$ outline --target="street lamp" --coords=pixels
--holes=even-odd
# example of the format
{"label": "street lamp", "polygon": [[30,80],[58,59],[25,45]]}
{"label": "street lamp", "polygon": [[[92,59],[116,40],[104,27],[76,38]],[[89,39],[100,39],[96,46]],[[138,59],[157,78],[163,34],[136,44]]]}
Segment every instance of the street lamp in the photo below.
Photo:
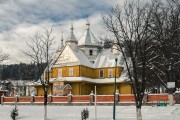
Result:
{"label": "street lamp", "polygon": [[115,115],[116,101],[116,72],[117,62],[117,58],[115,58],[115,75],[114,88],[114,100],[113,113],[113,120],[115,120]]}

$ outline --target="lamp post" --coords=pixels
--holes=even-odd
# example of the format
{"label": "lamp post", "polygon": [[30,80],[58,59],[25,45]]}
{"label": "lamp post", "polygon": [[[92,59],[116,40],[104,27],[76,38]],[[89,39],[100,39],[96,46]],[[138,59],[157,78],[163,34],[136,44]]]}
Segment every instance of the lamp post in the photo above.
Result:
{"label": "lamp post", "polygon": [[113,113],[113,120],[115,120],[115,116],[116,102],[116,72],[117,62],[117,58],[115,58],[115,75],[114,88],[114,100]]}

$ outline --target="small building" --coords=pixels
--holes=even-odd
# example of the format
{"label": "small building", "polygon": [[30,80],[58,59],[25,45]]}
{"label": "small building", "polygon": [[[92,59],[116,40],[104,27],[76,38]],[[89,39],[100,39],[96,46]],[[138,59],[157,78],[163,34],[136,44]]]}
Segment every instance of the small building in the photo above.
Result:
{"label": "small building", "polygon": [[[57,51],[56,56],[53,60],[50,66],[50,82],[51,86],[49,89],[49,94],[56,95],[66,95],[70,93],[70,92],[75,95],[87,95],[94,91],[95,85],[97,89],[97,94],[102,95],[112,95],[114,92],[114,84],[115,78],[117,83],[116,90],[118,92],[121,94],[131,94],[132,90],[131,85],[128,79],[126,72],[124,72],[124,60],[120,51],[117,50],[116,44],[113,44],[111,48],[106,49],[102,47],[102,43],[94,36],[90,29],[90,24],[88,20],[86,26],[87,27],[85,31],[78,41],[73,32],[74,28],[71,24],[71,31],[69,36],[66,40],[64,46],[64,40],[62,36],[61,42],[61,46]],[[39,81],[33,84],[37,90],[37,95],[43,95],[43,90]],[[114,60],[117,59],[117,62]]]}
{"label": "small building", "polygon": [[30,86],[28,85],[34,82],[30,80],[3,80],[5,81],[1,81],[0,84],[0,88],[1,92],[3,91],[5,92],[3,92],[5,96],[11,96],[9,97],[18,95],[21,96],[27,96],[31,95],[29,94],[30,92],[28,88]]}

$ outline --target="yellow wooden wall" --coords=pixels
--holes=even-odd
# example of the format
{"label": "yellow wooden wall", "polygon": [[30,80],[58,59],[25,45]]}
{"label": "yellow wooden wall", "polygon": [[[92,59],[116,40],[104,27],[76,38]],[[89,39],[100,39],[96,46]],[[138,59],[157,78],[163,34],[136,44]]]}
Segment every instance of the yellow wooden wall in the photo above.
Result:
{"label": "yellow wooden wall", "polygon": [[120,93],[123,94],[132,94],[133,92],[132,93],[132,88],[130,84],[131,83],[122,83],[116,88],[118,88]]}
{"label": "yellow wooden wall", "polygon": [[[95,92],[94,90],[95,84],[88,83],[82,82],[78,82],[74,83],[70,83],[70,84],[72,88],[72,94],[77,95],[88,95],[92,92],[91,91]],[[113,95],[114,91],[114,84],[112,83],[110,84],[96,84],[97,94],[100,95]],[[132,90],[130,84],[128,83],[117,83],[116,86],[116,91],[117,89],[118,93],[123,94],[132,94]]]}
{"label": "yellow wooden wall", "polygon": [[[84,66],[64,66],[66,67],[61,67],[62,71],[62,77],[68,77],[69,75],[69,68],[73,68],[73,77],[81,76],[89,78],[100,78],[100,70],[104,70],[104,77],[102,78],[106,78],[110,77],[108,75],[108,70],[111,69],[113,70],[113,74],[112,74],[113,76],[111,77],[115,77],[115,67],[103,68],[99,68],[95,69]],[[58,69],[60,68],[55,67],[57,68],[52,68],[50,76],[52,77],[50,78],[57,78],[58,76]],[[117,67],[116,70],[116,77],[119,77],[121,75],[122,69],[123,68]]]}
{"label": "yellow wooden wall", "polygon": [[80,94],[80,90],[79,87],[81,83],[79,82],[72,82],[74,83],[70,83],[70,84],[72,88],[71,92],[72,92],[73,95],[79,95]]}
{"label": "yellow wooden wall", "polygon": [[[73,95],[88,95],[92,92],[91,91],[95,92],[94,91],[95,84],[82,82],[75,82],[71,83],[67,83],[71,85],[72,89],[71,91]],[[96,84],[97,94],[100,95],[113,95],[114,91],[114,84],[112,83],[110,84]],[[116,90],[121,94],[132,94],[132,89],[130,85],[130,83],[117,83],[116,86]],[[39,96],[43,96],[44,94],[44,90],[43,92],[42,86],[35,87],[37,88],[37,95]],[[51,87],[50,89],[49,87],[48,94],[53,94],[52,91]]]}
{"label": "yellow wooden wall", "polygon": [[64,77],[68,77],[69,75],[69,68],[73,68],[73,76],[76,77],[80,75],[79,72],[79,70],[80,66],[67,66],[65,67],[61,67],[57,68],[56,66],[56,68],[52,68],[51,73],[51,78],[57,78],[58,76],[58,69],[61,68],[62,70],[62,76]]}
{"label": "yellow wooden wall", "polygon": [[101,85],[103,84],[99,84],[97,85],[96,86],[97,94],[100,95],[113,95],[114,91],[114,85],[112,84],[105,84]]}
{"label": "yellow wooden wall", "polygon": [[92,92],[90,91],[93,91],[94,87],[95,86],[89,83],[83,83],[85,84],[81,85],[81,95],[88,95]]}
{"label": "yellow wooden wall", "polygon": [[[112,77],[115,77],[115,67],[111,67],[113,68],[100,68],[94,69],[94,74],[93,72],[94,78],[100,78],[100,70],[104,70],[104,77],[102,78],[108,78],[109,77],[108,74],[108,70],[110,69],[114,70],[113,71]],[[122,70],[122,68],[118,67],[116,69],[116,77],[120,77]]]}
{"label": "yellow wooden wall", "polygon": [[95,69],[91,68],[84,66],[80,66],[80,76],[91,78],[94,78],[94,70]]}
{"label": "yellow wooden wall", "polygon": [[[93,78],[100,78],[100,71],[101,69],[104,70],[104,77],[101,79],[106,78],[108,78],[108,71],[109,69],[113,70],[112,78],[114,78],[115,76],[115,67],[103,68],[99,68],[95,69],[84,66],[64,66],[66,67],[61,67],[62,71],[62,77],[68,77],[69,75],[69,68],[73,68],[73,77],[84,76],[82,77]],[[95,85],[94,83],[78,82],[73,82],[71,83],[67,83],[71,85],[72,89],[72,94],[77,95],[88,95],[92,92],[90,91],[94,91],[94,87]],[[96,84],[97,88],[97,94],[102,95],[112,95],[114,92],[114,85],[113,83],[109,84],[104,83],[102,84]],[[117,83],[117,89],[120,94],[130,94],[132,93],[132,89],[129,83]],[[52,68],[51,73],[51,77],[53,78],[57,78],[58,76],[58,67],[54,68]],[[122,68],[118,67],[116,69],[116,77],[121,77],[120,76],[122,71]],[[40,87],[38,87],[38,95],[43,95],[43,89]],[[48,90],[51,91],[53,90]]]}
{"label": "yellow wooden wall", "polygon": [[72,91],[71,91],[73,95],[88,95],[92,92],[90,91],[93,90],[93,85],[89,83],[81,82],[72,82],[74,83],[70,83],[71,87],[72,87]]}
{"label": "yellow wooden wall", "polygon": [[[41,85],[40,86],[36,86],[37,92],[37,96],[44,96],[44,91]],[[49,87],[48,92],[48,94],[52,94],[52,87]]]}

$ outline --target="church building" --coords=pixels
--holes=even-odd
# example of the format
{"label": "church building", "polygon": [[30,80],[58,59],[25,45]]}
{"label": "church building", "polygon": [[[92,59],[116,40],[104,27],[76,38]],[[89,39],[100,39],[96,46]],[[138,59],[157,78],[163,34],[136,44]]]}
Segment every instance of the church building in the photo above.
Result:
{"label": "church building", "polygon": [[[50,66],[50,82],[51,86],[49,90],[49,94],[61,96],[62,95],[67,95],[71,92],[74,95],[89,95],[93,91],[96,85],[97,93],[99,95],[112,95],[114,92],[114,83],[116,79],[116,91],[121,94],[132,94],[132,89],[129,81],[127,75],[124,71],[124,61],[121,52],[114,48],[117,48],[115,43],[112,47],[107,49],[103,48],[102,44],[93,34],[90,29],[90,24],[87,20],[85,32],[82,35],[78,40],[73,32],[74,28],[73,25],[71,25],[69,38],[68,36],[65,42],[62,35],[61,41],[61,45],[56,54],[57,54]],[[37,95],[43,95],[43,90],[40,84],[36,86],[37,90]]]}

